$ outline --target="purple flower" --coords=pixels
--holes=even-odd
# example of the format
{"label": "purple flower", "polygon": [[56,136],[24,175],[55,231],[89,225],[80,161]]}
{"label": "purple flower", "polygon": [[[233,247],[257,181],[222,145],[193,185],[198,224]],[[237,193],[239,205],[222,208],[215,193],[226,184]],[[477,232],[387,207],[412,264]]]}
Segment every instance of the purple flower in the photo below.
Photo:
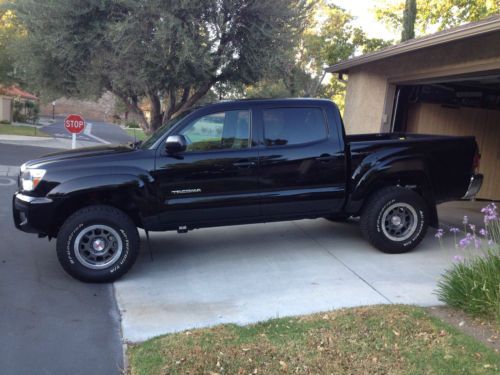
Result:
{"label": "purple flower", "polygon": [[481,212],[484,213],[484,220],[485,224],[487,224],[491,221],[493,221],[498,220],[497,207],[494,203],[490,203],[485,207],[481,209]]}
{"label": "purple flower", "polygon": [[485,237],[487,237],[488,233],[486,229],[482,228],[479,230],[480,235],[481,235]]}
{"label": "purple flower", "polygon": [[460,231],[459,228],[457,228],[453,227],[455,228],[450,228],[449,232],[450,230],[450,232],[455,234],[459,232]]}
{"label": "purple flower", "polygon": [[463,248],[465,248],[467,247],[473,242],[474,238],[469,232],[468,234],[467,232],[466,237],[462,238],[459,242],[459,246]]}
{"label": "purple flower", "polygon": [[444,233],[443,229],[438,229],[435,235],[436,238],[441,239]]}
{"label": "purple flower", "polygon": [[476,229],[476,225],[472,224],[469,224],[470,229],[473,231],[477,230]]}
{"label": "purple flower", "polygon": [[466,225],[468,224],[468,218],[469,217],[465,216],[463,218],[463,224]]}
{"label": "purple flower", "polygon": [[454,261],[457,262],[462,262],[464,259],[464,257],[460,255],[455,255],[453,258]]}
{"label": "purple flower", "polygon": [[481,240],[477,238],[474,238],[474,245],[476,249],[479,249],[481,246]]}

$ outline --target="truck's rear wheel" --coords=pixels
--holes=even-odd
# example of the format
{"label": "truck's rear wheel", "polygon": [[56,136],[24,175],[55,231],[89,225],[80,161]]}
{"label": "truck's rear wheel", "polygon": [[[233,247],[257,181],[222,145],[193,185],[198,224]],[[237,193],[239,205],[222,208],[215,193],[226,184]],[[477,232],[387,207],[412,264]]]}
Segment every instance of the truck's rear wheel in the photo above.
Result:
{"label": "truck's rear wheel", "polygon": [[360,225],[363,236],[374,246],[383,252],[392,254],[408,252],[417,246],[425,236],[428,226],[428,206],[424,199],[418,194],[412,190],[396,187],[389,187],[380,190],[371,196],[365,206],[361,215],[360,221]]}
{"label": "truck's rear wheel", "polygon": [[59,231],[57,239],[57,256],[62,267],[72,276],[82,281],[89,282],[110,282],[114,281],[126,273],[135,262],[139,251],[140,242],[137,229],[132,220],[123,212],[111,206],[97,205],[83,208],[77,211],[66,220]]}

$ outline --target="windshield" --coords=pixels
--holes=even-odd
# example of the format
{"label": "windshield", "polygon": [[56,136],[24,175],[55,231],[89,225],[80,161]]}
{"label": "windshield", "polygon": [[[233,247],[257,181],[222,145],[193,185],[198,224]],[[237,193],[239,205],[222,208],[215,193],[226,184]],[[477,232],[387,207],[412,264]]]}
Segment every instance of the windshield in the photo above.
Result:
{"label": "windshield", "polygon": [[180,121],[193,111],[195,109],[190,109],[182,112],[174,118],[171,119],[166,123],[159,128],[152,134],[143,141],[140,146],[141,149],[148,149],[159,139],[171,128]]}

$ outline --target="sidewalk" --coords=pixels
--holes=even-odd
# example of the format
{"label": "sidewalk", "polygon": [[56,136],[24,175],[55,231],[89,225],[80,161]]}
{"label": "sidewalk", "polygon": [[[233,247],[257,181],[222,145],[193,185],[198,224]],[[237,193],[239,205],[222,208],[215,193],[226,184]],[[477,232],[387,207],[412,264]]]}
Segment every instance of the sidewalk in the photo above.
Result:
{"label": "sidewalk", "polygon": [[[19,145],[38,147],[54,148],[65,149],[71,149],[71,139],[58,138],[42,137],[28,136],[10,135],[6,135],[0,134],[0,143]],[[77,148],[97,146],[102,144],[97,142],[83,141],[79,141],[77,138],[76,144]]]}

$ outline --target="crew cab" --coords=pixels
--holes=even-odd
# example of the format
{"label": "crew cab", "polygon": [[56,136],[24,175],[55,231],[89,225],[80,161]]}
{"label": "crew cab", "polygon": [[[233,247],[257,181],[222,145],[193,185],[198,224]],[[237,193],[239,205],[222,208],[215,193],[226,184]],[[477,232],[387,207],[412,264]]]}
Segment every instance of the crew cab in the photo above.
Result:
{"label": "crew cab", "polygon": [[361,233],[373,246],[386,253],[402,253],[411,250],[421,242],[429,226],[438,226],[436,203],[473,197],[481,187],[482,176],[476,173],[480,153],[473,137],[432,136],[397,133],[346,135],[338,108],[330,100],[308,99],[222,101],[184,112],[158,130],[141,144],[84,148],[55,153],[24,163],[21,167],[18,192],[13,196],[13,215],[17,229],[57,239],[57,256],[63,268],[77,279],[88,282],[110,282],[125,274],[134,264],[140,248],[139,228],[149,231],[189,231],[197,228],[301,219],[327,218],[333,221],[359,217]]}

